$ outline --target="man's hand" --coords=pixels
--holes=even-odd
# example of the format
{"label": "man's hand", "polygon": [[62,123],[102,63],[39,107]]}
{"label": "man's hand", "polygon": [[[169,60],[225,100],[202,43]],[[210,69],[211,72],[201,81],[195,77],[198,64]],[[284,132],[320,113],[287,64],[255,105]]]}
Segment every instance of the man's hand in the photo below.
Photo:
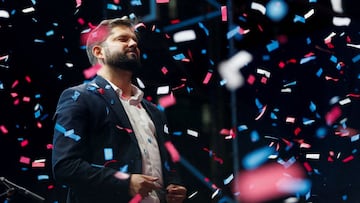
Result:
{"label": "man's hand", "polygon": [[166,199],[167,203],[182,203],[186,197],[187,189],[185,187],[178,185],[171,184],[165,189],[167,190]]}
{"label": "man's hand", "polygon": [[135,196],[136,194],[140,194],[142,197],[143,198],[147,197],[152,190],[156,190],[162,188],[155,182],[159,179],[156,177],[146,175],[138,174],[132,174],[130,178],[130,186],[129,191],[131,196]]}

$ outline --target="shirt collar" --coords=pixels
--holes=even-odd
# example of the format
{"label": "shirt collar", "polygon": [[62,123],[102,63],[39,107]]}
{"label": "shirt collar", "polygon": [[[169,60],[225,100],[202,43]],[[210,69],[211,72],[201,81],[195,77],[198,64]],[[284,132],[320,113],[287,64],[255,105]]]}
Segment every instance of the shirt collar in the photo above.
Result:
{"label": "shirt collar", "polygon": [[132,96],[128,99],[124,99],[122,96],[122,90],[115,85],[109,81],[107,80],[122,101],[128,101],[130,105],[134,105],[135,106],[139,104],[143,98],[144,93],[139,88],[132,84],[131,85],[132,89],[131,90]]}

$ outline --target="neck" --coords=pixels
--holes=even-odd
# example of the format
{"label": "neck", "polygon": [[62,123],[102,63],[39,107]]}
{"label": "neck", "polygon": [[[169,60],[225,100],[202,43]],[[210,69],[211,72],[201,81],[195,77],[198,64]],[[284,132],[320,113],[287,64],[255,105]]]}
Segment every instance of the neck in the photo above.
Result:
{"label": "neck", "polygon": [[131,84],[132,77],[132,73],[129,71],[124,70],[116,68],[113,68],[103,65],[99,70],[97,74],[101,76],[112,83],[116,86],[121,89],[124,97],[127,98],[132,96],[132,82]]}

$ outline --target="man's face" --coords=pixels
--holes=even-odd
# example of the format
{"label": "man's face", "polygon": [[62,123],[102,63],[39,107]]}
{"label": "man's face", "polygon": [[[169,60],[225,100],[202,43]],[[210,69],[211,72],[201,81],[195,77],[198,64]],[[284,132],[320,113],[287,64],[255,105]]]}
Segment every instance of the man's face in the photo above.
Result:
{"label": "man's face", "polygon": [[113,28],[109,36],[103,44],[105,58],[104,56],[104,63],[110,67],[128,70],[133,72],[137,72],[140,67],[140,51],[137,44],[137,37],[133,29],[126,26],[118,26]]}

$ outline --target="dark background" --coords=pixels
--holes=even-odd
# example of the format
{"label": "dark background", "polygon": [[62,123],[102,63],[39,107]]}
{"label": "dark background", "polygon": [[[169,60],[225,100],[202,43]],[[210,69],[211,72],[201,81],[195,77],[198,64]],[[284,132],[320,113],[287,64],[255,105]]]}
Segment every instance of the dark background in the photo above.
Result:
{"label": "dark background", "polygon": [[[221,21],[220,6],[227,6],[227,1],[195,0],[170,0],[170,3],[156,4],[156,17],[145,22],[146,27],[140,29],[144,71],[139,77],[145,85],[144,91],[148,98],[156,104],[161,96],[156,94],[157,87],[169,85],[176,99],[176,104],[165,109],[175,145],[184,158],[212,183],[223,190],[223,195],[211,199],[214,190],[203,183],[199,175],[182,166],[181,171],[190,194],[195,194],[188,202],[217,202],[222,196],[230,196],[230,186],[223,181],[233,173],[233,141],[220,133],[222,129],[229,129],[233,127],[232,111],[236,111],[236,126],[245,125],[248,129],[238,132],[239,162],[248,152],[273,142],[268,136],[277,138],[278,160],[288,160],[294,157],[299,164],[308,163],[312,168],[307,174],[312,183],[311,191],[307,197],[300,198],[307,202],[360,202],[359,188],[359,141],[348,136],[341,137],[335,133],[337,127],[341,125],[357,129],[360,121],[358,108],[359,76],[359,62],[353,59],[359,54],[359,49],[349,47],[346,43],[359,44],[359,1],[342,0],[344,13],[334,13],[329,1],[285,0],[290,9],[284,19],[277,23],[251,8],[252,1],[234,1],[231,9],[234,25],[251,32],[229,39],[225,38],[229,27],[228,21]],[[82,72],[90,67],[81,40],[81,33],[91,25],[95,25],[103,18],[134,14],[140,17],[145,16],[150,12],[151,1],[120,1],[119,5],[111,1],[83,0],[80,6],[76,7],[76,0],[49,1],[1,0],[0,10],[6,10],[10,15],[9,19],[0,17],[0,57],[9,56],[0,60],[0,126],[8,131],[0,131],[0,176],[45,197],[47,202],[64,202],[64,186],[56,184],[51,175],[51,147],[53,127],[52,117],[58,97],[64,88],[87,81]],[[219,63],[227,59],[239,50],[245,50],[252,54],[254,60],[240,71],[247,82],[235,92],[236,108],[231,106],[230,93],[222,83],[217,70]],[[340,100],[350,97],[352,103],[341,106],[341,115],[332,125],[327,125],[325,116]],[[195,30],[196,40],[174,44],[172,37],[175,32],[189,29]],[[344,16],[352,18],[349,26],[336,27],[332,23],[333,16]],[[295,15],[302,16],[313,8],[316,13],[303,23],[293,21]],[[31,198],[21,194],[11,196],[12,202],[32,202]],[[265,47],[274,40],[281,42],[279,48],[271,52]],[[310,52],[317,58],[301,65],[301,60]],[[320,159],[310,160],[305,157],[307,153],[320,153]],[[259,68],[271,72],[269,79],[258,73]],[[323,42],[332,32],[336,33],[330,45]],[[184,54],[188,61],[174,60],[173,55]],[[260,119],[255,120],[264,105],[268,108]],[[213,74],[208,84],[202,83],[207,73]],[[286,85],[293,82],[290,93],[282,92]],[[44,163],[45,167],[33,167],[32,162],[39,161]],[[198,138],[188,134],[187,129],[198,132]],[[34,12],[24,13],[23,8],[34,7]],[[250,140],[253,133],[260,135],[258,141]],[[21,157],[30,158],[30,163],[19,162]],[[317,133],[320,128],[327,132],[320,138]],[[117,11],[109,9],[108,4],[119,6]],[[294,123],[285,122],[287,117],[296,118]],[[299,147],[302,141],[309,144],[309,148]],[[314,104],[317,108],[312,111],[309,104]],[[168,71],[165,75],[161,70],[164,66]],[[313,120],[312,124],[305,124],[305,120]],[[130,3],[142,2],[142,5],[137,6]],[[269,1],[255,1],[264,5]],[[253,78],[255,82],[248,82],[247,78]],[[7,190],[0,184],[1,192]],[[343,161],[352,156],[352,161]],[[4,195],[0,201],[6,201]],[[291,143],[290,148],[285,142]]]}

